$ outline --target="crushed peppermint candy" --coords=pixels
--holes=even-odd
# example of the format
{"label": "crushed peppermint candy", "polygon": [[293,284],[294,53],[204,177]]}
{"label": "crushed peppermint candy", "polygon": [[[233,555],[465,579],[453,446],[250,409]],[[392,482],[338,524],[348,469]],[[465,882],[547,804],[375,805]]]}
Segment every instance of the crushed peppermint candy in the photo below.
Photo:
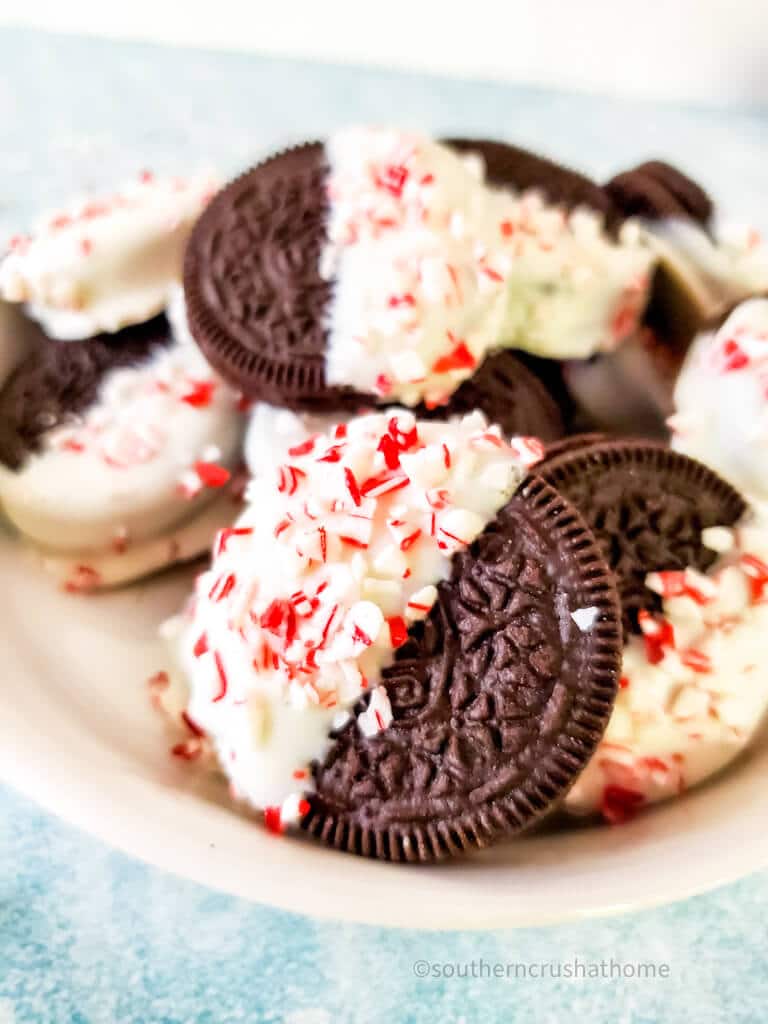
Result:
{"label": "crushed peppermint candy", "polygon": [[617,240],[606,233],[600,214],[584,207],[571,211],[547,203],[537,191],[516,194],[487,186],[483,162],[476,154],[462,155],[424,137],[396,131],[352,128],[334,135],[328,144],[330,171],[327,187],[330,203],[328,241],[321,259],[321,274],[335,281],[327,356],[328,382],[353,386],[358,390],[412,406],[423,400],[432,406],[442,404],[494,349],[506,344],[551,357],[577,358],[615,347],[634,330],[645,305],[654,256],[632,224],[624,225]]}
{"label": "crushed peppermint candy", "polygon": [[591,631],[599,617],[599,609],[593,606],[577,609],[571,612],[571,618],[574,622],[580,631],[585,632]]}
{"label": "crushed peppermint candy", "polygon": [[768,709],[768,662],[765,655],[768,632],[768,514],[758,509],[751,520],[736,529],[719,527],[706,531],[708,540],[723,556],[707,575],[691,570],[650,573],[646,583],[663,600],[661,614],[640,613],[641,637],[632,637],[625,649],[619,692],[603,741],[568,796],[565,806],[576,815],[597,811],[610,823],[624,823],[649,803],[677,795],[724,767],[749,743]]}
{"label": "crushed peppermint candy", "polygon": [[364,712],[358,715],[357,724],[362,734],[367,737],[371,737],[385,730],[391,723],[393,719],[391,705],[385,687],[380,686],[372,691],[368,706]]}
{"label": "crushed peppermint candy", "polygon": [[[149,551],[144,543],[174,536],[184,523],[223,493],[236,494],[231,472],[240,458],[244,420],[237,408],[237,395],[213,372],[189,335],[180,287],[168,311],[172,336],[137,365],[114,368],[105,373],[93,402],[80,413],[48,428],[41,436],[39,450],[29,453],[18,471],[0,466],[0,500],[9,518],[52,559],[62,558],[99,569],[105,554],[127,555],[129,546],[137,566]],[[64,584],[71,590],[88,590],[88,575],[71,564]],[[131,558],[126,557],[117,577],[126,570]],[[62,530],[62,509],[66,509],[66,530]],[[115,581],[114,565],[106,574]]]}
{"label": "crushed peppermint candy", "polygon": [[[174,424],[184,422],[189,434],[191,424],[212,422],[224,415],[235,421],[238,417],[234,393],[214,374],[195,345],[185,337],[176,337],[168,347],[159,349],[144,364],[112,370],[103,381],[97,401],[73,422],[48,431],[43,438],[44,452],[62,452],[93,459],[118,472],[156,461],[174,441]],[[207,443],[196,455],[187,471],[179,477],[180,493],[190,498],[204,487],[221,487],[230,480],[229,470],[217,464],[222,456],[220,447]],[[204,389],[205,401],[199,399]]]}
{"label": "crushed peppermint candy", "polygon": [[361,695],[371,689],[369,708],[357,720],[366,736],[384,730],[393,718],[386,692],[377,685],[381,672],[406,640],[409,626],[428,615],[438,597],[436,584],[450,573],[451,555],[471,543],[513,493],[540,449],[530,439],[508,442],[478,412],[453,423],[417,422],[409,411],[393,410],[361,417],[284,449],[283,461],[265,468],[248,486],[246,514],[216,539],[212,567],[200,576],[187,611],[170,625],[177,659],[191,691],[187,711],[211,739],[236,795],[265,812],[277,832],[286,823],[285,801],[311,789],[311,763],[327,750],[330,730],[343,722]]}

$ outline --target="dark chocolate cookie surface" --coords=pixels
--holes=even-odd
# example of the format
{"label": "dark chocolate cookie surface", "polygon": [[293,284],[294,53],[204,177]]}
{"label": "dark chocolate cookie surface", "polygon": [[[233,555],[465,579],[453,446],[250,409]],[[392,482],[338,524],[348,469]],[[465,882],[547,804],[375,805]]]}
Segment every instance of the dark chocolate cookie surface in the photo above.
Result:
{"label": "dark chocolate cookie surface", "polygon": [[217,195],[196,224],[185,254],[184,285],[190,329],[209,362],[230,382],[249,397],[285,407],[313,411],[352,410],[375,401],[372,397],[328,386],[325,376],[326,320],[332,285],[320,276],[320,256],[326,240],[327,195],[325,186],[328,169],[323,144],[309,143],[278,154],[246,172]]}
{"label": "dark chocolate cookie surface", "polygon": [[545,460],[535,471],[576,506],[595,535],[616,577],[623,608],[624,629],[631,632],[637,629],[637,612],[659,606],[657,598],[644,584],[648,572],[692,568],[704,571],[711,566],[717,556],[702,543],[702,532],[706,527],[734,525],[746,513],[746,503],[738,492],[703,464],[656,443],[608,440]]}
{"label": "dark chocolate cookie surface", "polygon": [[665,442],[670,435],[666,420],[674,411],[673,393],[677,377],[685,355],[669,342],[669,336],[645,326],[625,340],[615,351],[600,353],[587,360],[573,360],[563,365],[563,375],[579,417],[589,429],[620,437],[644,437]]}
{"label": "dark chocolate cookie surface", "polygon": [[490,422],[499,425],[507,436],[522,435],[534,436],[546,442],[561,438],[565,431],[563,419],[559,406],[540,379],[534,374],[511,352],[499,352],[487,358],[473,376],[460,386],[446,405],[428,409],[421,405],[413,411],[419,418],[440,419],[449,416],[464,415],[480,409]]}
{"label": "dark chocolate cookie surface", "polygon": [[16,368],[0,391],[0,463],[14,470],[19,469],[28,455],[38,451],[44,434],[88,409],[96,401],[102,381],[110,370],[138,365],[150,358],[153,352],[171,343],[172,335],[168,321],[161,315],[143,324],[126,328],[114,334],[104,334],[80,341],[58,341],[49,338],[35,326],[30,352]]}
{"label": "dark chocolate cookie surface", "polygon": [[605,184],[605,191],[625,217],[640,216],[653,220],[671,217],[690,219],[705,226],[709,223],[714,209],[712,200],[703,188],[677,168],[663,161],[653,159],[617,175]]}
{"label": "dark chocolate cookie surface", "polygon": [[[381,734],[366,739],[353,719],[338,733],[324,762],[315,766],[316,789],[302,827],[340,850],[392,860],[426,861],[484,846],[535,823],[560,799],[595,749],[612,709],[620,663],[621,630],[619,605],[610,572],[592,536],[573,507],[543,481],[534,479],[520,490],[472,546],[455,558],[451,578],[438,587],[438,599],[426,621],[411,630],[410,638],[382,679],[392,706],[393,721]],[[580,627],[570,613],[585,609],[590,621]]]}

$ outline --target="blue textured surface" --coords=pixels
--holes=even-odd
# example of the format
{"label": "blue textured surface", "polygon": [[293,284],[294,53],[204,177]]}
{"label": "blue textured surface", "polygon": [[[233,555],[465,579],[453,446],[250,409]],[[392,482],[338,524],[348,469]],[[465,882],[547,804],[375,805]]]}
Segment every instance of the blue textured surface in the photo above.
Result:
{"label": "blue textured surface", "polygon": [[[632,916],[543,929],[474,933],[424,933],[315,922],[207,891],[130,860],[40,811],[8,789],[0,789],[0,1024],[224,1024],[235,1021],[293,1024],[445,1024],[530,1021],[558,1024],[567,1017],[614,1024],[761,1022],[767,1019],[768,872],[695,900]],[[756,114],[695,111],[475,83],[222,55],[0,31],[0,227],[24,227],[35,212],[88,188],[110,185],[142,166],[176,172],[207,163],[231,171],[285,141],[321,135],[344,121],[396,121],[443,133],[507,136],[603,175],[648,155],[663,154],[696,172],[736,213],[766,223],[762,192],[768,142],[768,119]],[[668,964],[669,977],[652,980],[493,978],[482,976],[496,964],[560,961],[585,972],[610,959]],[[465,965],[481,977],[414,977],[415,961]]]}
{"label": "blue textured surface", "polygon": [[[428,933],[316,922],[215,893],[134,862],[46,815],[8,791],[0,793],[6,838],[0,847],[1,908],[0,913],[0,1022],[20,1024],[176,1024],[241,1021],[294,1024],[452,1024],[476,1022],[536,1022],[560,1024],[568,1013],[575,1021],[645,1024],[690,1020],[692,1024],[763,1024],[768,991],[765,963],[768,874],[762,874],[703,897],[633,916],[548,928],[476,933]],[[479,964],[576,959],[585,964],[614,960],[668,963],[669,978],[649,980],[415,978],[415,961]]]}

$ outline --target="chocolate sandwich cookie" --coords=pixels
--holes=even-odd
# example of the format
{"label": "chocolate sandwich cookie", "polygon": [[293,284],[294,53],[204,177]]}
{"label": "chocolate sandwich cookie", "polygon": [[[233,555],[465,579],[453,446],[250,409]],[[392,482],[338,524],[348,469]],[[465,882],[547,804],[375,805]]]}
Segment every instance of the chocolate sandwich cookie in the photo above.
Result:
{"label": "chocolate sandwich cookie", "polygon": [[[184,282],[191,331],[212,366],[250,398],[299,411],[358,411],[376,404],[446,406],[461,384],[474,378],[499,348],[520,348],[552,358],[562,344],[575,354],[618,343],[643,307],[650,255],[644,249],[603,229],[612,207],[603,190],[578,174],[504,144],[460,139],[441,144],[404,133],[362,130],[335,135],[327,144],[309,143],[272,156],[234,181],[216,197],[195,226],[185,257]],[[457,154],[474,150],[487,166],[488,174]],[[573,290],[571,270],[584,267],[588,284]],[[475,394],[480,409],[486,409],[478,384]]]}
{"label": "chocolate sandwich cookie", "polygon": [[242,517],[215,542],[212,567],[197,580],[198,598],[170,628],[174,673],[180,673],[189,696],[186,711],[215,749],[235,797],[263,812],[266,825],[279,832],[298,823],[338,848],[391,859],[426,860],[485,844],[535,822],[563,795],[598,741],[615,697],[621,641],[620,610],[613,576],[593,537],[571,505],[540,479],[519,488],[541,447],[509,441],[478,412],[447,422],[418,420],[404,409],[364,415],[301,439],[282,456],[275,472],[254,476]]}
{"label": "chocolate sandwich cookie", "polygon": [[506,436],[534,436],[546,442],[561,438],[565,431],[561,408],[538,376],[527,369],[523,362],[510,352],[500,352],[488,357],[472,377],[459,386],[446,405],[429,409],[422,405],[413,410],[418,417],[426,419],[443,419],[447,417],[467,414],[477,409],[482,410],[489,420],[499,425]]}
{"label": "chocolate sandwich cookie", "polygon": [[588,360],[574,360],[562,365],[562,374],[576,409],[574,418],[584,424],[583,429],[598,430],[616,436],[641,437],[664,442],[669,436],[667,421],[674,411],[673,395],[676,381],[684,360],[684,353],[671,343],[671,334],[658,332],[647,326],[637,331],[614,352],[598,355]]}
{"label": "chocolate sandwich cookie", "polygon": [[710,196],[699,184],[672,165],[660,160],[651,160],[615,176],[605,184],[604,191],[625,217],[637,216],[654,220],[670,217],[679,217],[693,220],[704,227],[708,225],[714,211],[714,205]]}
{"label": "chocolate sandwich cookie", "polygon": [[40,555],[46,568],[71,592],[119,585],[205,552],[218,526],[230,521],[237,508],[228,485],[239,458],[243,422],[235,394],[209,368],[174,309],[149,321],[81,340],[54,339],[30,321],[28,327],[33,336],[25,355],[0,390],[0,502],[8,519]]}
{"label": "chocolate sandwich cookie", "polygon": [[0,462],[12,470],[20,469],[27,456],[40,450],[44,435],[57,427],[75,422],[80,414],[96,402],[103,380],[110,371],[140,365],[173,341],[170,326],[164,314],[145,323],[131,326],[113,334],[103,334],[82,341],[58,342],[46,336],[40,327],[28,320],[28,330],[33,336],[24,359],[16,368],[0,391]]}
{"label": "chocolate sandwich cookie", "polygon": [[735,226],[715,217],[715,206],[712,199],[700,185],[675,168],[661,161],[651,161],[616,176],[605,184],[606,191],[624,215],[638,218],[646,243],[656,253],[657,263],[644,322],[682,358],[695,335],[714,318],[723,316],[736,304],[754,295],[768,291],[768,251],[755,228]]}
{"label": "chocolate sandwich cookie", "polygon": [[[616,350],[595,355],[591,360],[574,360],[563,366],[563,377],[582,424],[617,435],[642,436],[658,440],[667,438],[666,419],[672,414],[674,384],[689,344],[702,322],[702,303],[689,287],[682,287],[679,273],[672,271],[668,247],[664,247],[652,274],[649,297],[642,316],[642,327],[631,333]],[[614,208],[613,222],[639,217],[645,242],[653,252],[659,249],[654,226],[675,223],[690,224],[690,230],[704,235],[713,211],[713,203],[703,188],[672,165],[654,159],[611,178],[602,188]]]}
{"label": "chocolate sandwich cookie", "polygon": [[616,577],[624,615],[624,626],[627,633],[637,630],[637,613],[650,607],[652,597],[644,581],[650,572],[692,568],[706,572],[717,555],[703,544],[702,531],[712,526],[732,526],[744,516],[747,506],[740,493],[701,463],[659,445],[637,441],[604,441],[545,460],[535,471],[577,507],[598,541]]}
{"label": "chocolate sandwich cookie", "polygon": [[[322,143],[308,143],[272,157],[238,179],[216,198],[199,222],[187,251],[185,270],[185,295],[192,332],[211,364],[254,399],[303,411],[317,412],[361,409],[376,404],[377,395],[327,385],[325,364],[331,284],[320,276],[321,252],[327,241],[326,226],[329,205],[325,183],[330,170]],[[494,423],[509,419],[508,405],[501,409],[499,399],[507,382],[519,375],[511,405],[532,386],[548,408],[541,418],[556,421],[552,400],[511,355],[489,356],[471,380],[454,392],[450,413],[482,409]],[[492,156],[494,184],[517,184],[509,172],[521,155],[521,182],[531,178],[540,161],[520,150],[498,144],[479,143],[481,154]],[[459,151],[472,149],[471,140],[451,140],[450,144]],[[515,432],[521,432],[521,418],[514,415]],[[556,177],[546,160],[540,165]],[[445,407],[437,407],[437,415],[445,415]],[[424,405],[416,414],[425,415]]]}
{"label": "chocolate sandwich cookie", "polygon": [[[451,579],[439,585],[437,602],[423,624],[413,628],[394,665],[384,672],[383,682],[392,710],[392,722],[375,736],[363,736],[352,722],[335,734],[328,756],[314,768],[315,787],[301,827],[339,850],[395,861],[429,861],[488,845],[534,824],[562,798],[596,746],[612,709],[620,660],[620,613],[613,583],[596,543],[573,507],[545,482],[535,478],[517,493],[469,549],[454,558]],[[579,619],[578,611],[587,613],[588,624]]]}
{"label": "chocolate sandwich cookie", "polygon": [[[666,162],[656,160],[643,163],[628,171],[618,174],[605,185],[605,190],[624,216],[637,216],[651,222],[678,221],[689,222],[692,228],[701,229],[707,234],[714,211],[714,204],[710,196],[697,182]],[[675,269],[673,260],[663,257],[656,268],[644,321],[665,344],[684,355],[691,340],[702,325],[702,317],[707,315],[696,292]]]}

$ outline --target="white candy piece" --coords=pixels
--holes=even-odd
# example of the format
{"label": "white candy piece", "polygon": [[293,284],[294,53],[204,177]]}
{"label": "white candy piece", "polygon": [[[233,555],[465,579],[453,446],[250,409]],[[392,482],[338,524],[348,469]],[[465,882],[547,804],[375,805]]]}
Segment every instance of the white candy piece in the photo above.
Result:
{"label": "white candy piece", "polygon": [[379,686],[372,692],[367,710],[357,716],[357,724],[363,736],[370,737],[384,731],[389,725],[393,718],[390,701],[384,687]]}

